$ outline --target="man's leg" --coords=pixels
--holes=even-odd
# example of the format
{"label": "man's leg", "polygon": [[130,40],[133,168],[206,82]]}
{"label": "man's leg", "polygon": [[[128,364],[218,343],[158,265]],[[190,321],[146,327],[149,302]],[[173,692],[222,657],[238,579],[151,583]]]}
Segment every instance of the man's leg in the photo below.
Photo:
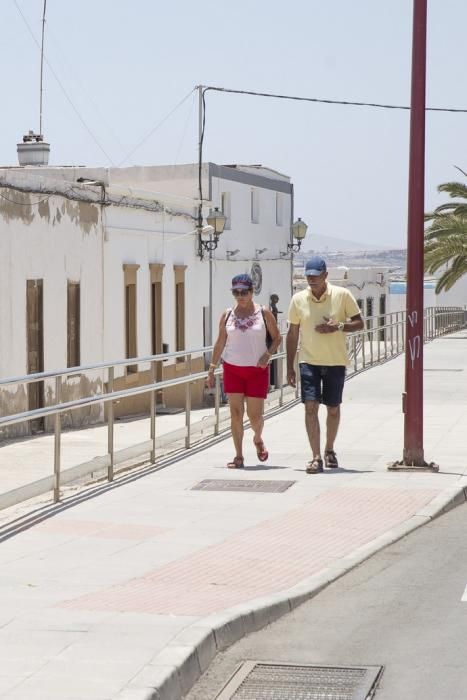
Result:
{"label": "man's leg", "polygon": [[318,415],[319,405],[320,405],[318,401],[313,401],[305,400],[305,423],[313,459],[321,458],[320,443],[320,427]]}
{"label": "man's leg", "polygon": [[340,405],[335,406],[327,406],[327,420],[326,427],[327,427],[325,451],[334,450],[334,443],[337,435],[340,419]]}
{"label": "man's leg", "polygon": [[345,367],[339,366],[327,367],[323,377],[323,400],[327,409],[327,423],[326,442],[324,456],[325,466],[331,468],[335,468],[339,466],[334,450],[334,445],[338,431],[340,420],[340,405],[342,401],[342,397],[345,379]]}
{"label": "man's leg", "polygon": [[243,427],[244,403],[244,395],[239,393],[228,393],[231,422],[231,426],[232,436],[237,457],[243,457],[242,448],[244,430]]}

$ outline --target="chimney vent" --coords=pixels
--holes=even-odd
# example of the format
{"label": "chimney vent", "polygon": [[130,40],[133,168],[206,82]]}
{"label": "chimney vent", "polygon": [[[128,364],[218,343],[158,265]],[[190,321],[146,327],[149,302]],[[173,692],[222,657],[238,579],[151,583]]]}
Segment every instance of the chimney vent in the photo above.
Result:
{"label": "chimney vent", "polygon": [[50,143],[44,142],[44,138],[42,134],[35,134],[31,129],[29,132],[23,136],[23,142],[17,144],[17,149],[19,164],[21,166],[48,166],[50,148]]}

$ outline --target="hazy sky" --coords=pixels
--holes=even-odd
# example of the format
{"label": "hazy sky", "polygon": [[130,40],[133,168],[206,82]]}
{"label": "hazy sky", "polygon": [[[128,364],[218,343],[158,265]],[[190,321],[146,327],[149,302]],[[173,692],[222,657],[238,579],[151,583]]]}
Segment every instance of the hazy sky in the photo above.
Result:
{"label": "hazy sky", "polygon": [[[64,95],[49,67],[45,66],[43,134],[51,144],[51,165],[120,165],[181,163],[197,161],[197,99],[193,93],[135,153],[127,158],[133,148],[198,84],[329,99],[409,104],[413,0],[165,0],[48,0],[45,53],[68,96]],[[205,159],[220,163],[262,163],[291,176],[295,186],[295,212],[310,224],[308,232],[399,248],[406,244],[409,112],[294,102],[209,92],[207,96]],[[0,165],[17,164],[16,144],[29,129],[39,130],[39,52],[16,6],[20,7],[36,37],[40,38],[43,0],[1,0],[2,117],[0,135]],[[429,0],[427,106],[467,108],[465,42],[467,0]],[[427,113],[426,206],[428,210],[442,201],[435,190],[438,183],[462,178],[453,165],[467,169],[467,114]],[[93,134],[100,148],[84,127],[76,111]]]}

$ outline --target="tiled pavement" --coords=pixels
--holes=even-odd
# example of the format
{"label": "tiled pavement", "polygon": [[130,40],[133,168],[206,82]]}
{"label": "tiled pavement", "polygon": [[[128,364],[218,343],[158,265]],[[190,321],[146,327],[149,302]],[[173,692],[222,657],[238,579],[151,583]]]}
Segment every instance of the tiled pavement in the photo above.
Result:
{"label": "tiled pavement", "polygon": [[[386,471],[387,462],[401,458],[403,422],[401,412],[403,357],[352,378],[346,386],[342,425],[336,448],[343,468],[311,477],[303,469],[308,456],[301,406],[285,411],[266,422],[265,437],[271,456],[267,465],[257,465],[249,431],[245,434],[247,469],[228,473],[223,466],[233,454],[229,439],[159,471],[92,491],[49,512],[51,516],[1,542],[0,549],[0,698],[27,700],[111,700],[146,700],[152,697],[176,700],[187,690],[218,649],[284,613],[373,552],[421,524],[453,502],[463,501],[467,469],[464,433],[467,422],[467,333],[458,333],[458,343],[447,337],[425,346],[425,457],[440,464],[439,474]],[[225,478],[247,480],[290,480],[296,482],[283,493],[191,491],[200,480]]]}

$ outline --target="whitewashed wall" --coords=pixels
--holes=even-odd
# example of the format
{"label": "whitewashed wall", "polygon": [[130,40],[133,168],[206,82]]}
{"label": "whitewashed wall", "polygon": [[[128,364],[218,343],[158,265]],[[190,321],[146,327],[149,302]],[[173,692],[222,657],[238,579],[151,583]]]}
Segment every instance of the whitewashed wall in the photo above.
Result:
{"label": "whitewashed wall", "polygon": [[[81,300],[81,364],[90,364],[115,360],[125,357],[124,263],[137,264],[137,348],[139,356],[151,354],[151,326],[150,263],[163,263],[163,340],[173,352],[175,348],[175,294],[174,265],[186,265],[186,347],[203,347],[203,307],[207,307],[209,290],[209,257],[200,260],[197,254],[197,240],[194,230],[196,203],[187,196],[196,190],[196,184],[185,177],[173,177],[173,194],[157,198],[161,204],[161,211],[149,211],[139,208],[72,201],[59,194],[44,195],[44,187],[64,192],[76,186],[77,176],[91,177],[106,182],[108,195],[117,192],[132,198],[138,189],[151,201],[150,188],[160,184],[150,167],[144,181],[144,169],[124,169],[120,183],[115,170],[50,168],[0,171],[2,182],[7,178],[33,190],[29,193],[6,189],[1,189],[15,204],[0,199],[0,377],[27,374],[26,280],[43,278],[44,300],[44,370],[65,369],[67,361],[67,280],[80,282]],[[250,219],[250,185],[212,178],[212,206],[219,206],[221,192],[230,192],[232,225],[222,236],[212,259],[213,328],[215,336],[220,313],[233,303],[230,288],[232,276],[241,272],[251,273],[252,263],[260,263],[263,285],[255,298],[258,303],[268,305],[271,293],[279,294],[279,305],[284,320],[290,297],[291,277],[290,256],[285,255],[290,234],[291,196],[283,193],[283,225],[276,225],[274,189],[259,189],[259,222],[253,225]],[[229,260],[227,249],[240,251]],[[131,183],[128,171],[138,175]],[[196,168],[190,166],[189,175],[196,174]],[[268,249],[261,254],[255,254],[261,248]]]}

